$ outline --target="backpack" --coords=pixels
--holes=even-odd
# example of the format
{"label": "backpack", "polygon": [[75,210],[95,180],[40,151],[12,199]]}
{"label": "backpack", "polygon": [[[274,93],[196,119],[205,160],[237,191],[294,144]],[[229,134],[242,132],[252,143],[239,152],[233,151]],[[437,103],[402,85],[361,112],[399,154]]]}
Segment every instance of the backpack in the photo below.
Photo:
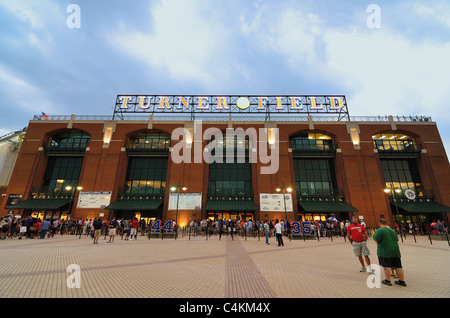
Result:
{"label": "backpack", "polygon": [[272,222],[269,222],[269,228],[272,229],[274,228]]}

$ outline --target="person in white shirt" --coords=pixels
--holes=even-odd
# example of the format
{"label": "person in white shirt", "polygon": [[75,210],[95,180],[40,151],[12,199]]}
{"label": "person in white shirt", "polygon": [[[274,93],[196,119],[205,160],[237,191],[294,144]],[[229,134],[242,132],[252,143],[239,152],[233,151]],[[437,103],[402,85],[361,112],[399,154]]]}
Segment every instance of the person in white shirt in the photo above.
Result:
{"label": "person in white shirt", "polygon": [[283,240],[282,237],[282,226],[279,222],[277,218],[275,221],[276,224],[275,225],[276,236],[278,244],[278,246],[284,246]]}

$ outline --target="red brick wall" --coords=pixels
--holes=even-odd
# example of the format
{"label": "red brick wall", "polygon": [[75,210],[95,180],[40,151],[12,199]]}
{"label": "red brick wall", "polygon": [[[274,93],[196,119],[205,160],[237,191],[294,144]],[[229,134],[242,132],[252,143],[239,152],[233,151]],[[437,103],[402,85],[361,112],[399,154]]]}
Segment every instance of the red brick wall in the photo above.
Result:
{"label": "red brick wall", "polygon": [[[330,123],[314,122],[314,129],[331,135],[341,151],[337,153],[334,162],[338,188],[343,191],[346,201],[360,211],[354,214],[362,216],[369,226],[375,226],[378,218],[382,215],[392,222],[389,200],[383,190],[385,186],[378,156],[374,151],[372,135],[392,129],[389,123],[360,123],[360,149],[355,149],[347,129],[346,123]],[[139,123],[117,122],[109,147],[103,149],[103,134],[104,122],[75,122],[73,128],[91,133],[90,150],[86,152],[79,184],[83,186],[83,191],[113,191],[112,202],[116,200],[119,191],[124,185],[128,159],[125,151],[121,151],[131,135],[147,129],[147,123]],[[433,124],[397,124],[397,130],[416,137],[416,141],[425,151],[416,162],[425,188],[433,190],[437,201],[450,207],[450,166],[437,127]],[[23,194],[26,200],[32,186],[40,186],[48,159],[42,151],[38,151],[53,133],[67,129],[67,122],[40,121],[30,123],[15,166],[9,186],[5,193]],[[263,165],[259,160],[252,167],[252,175],[254,198],[257,209],[255,219],[275,218],[284,219],[284,213],[259,212],[259,193],[275,193],[275,189],[283,184],[293,188],[294,212],[288,213],[288,219],[298,219],[298,209],[296,196],[292,154],[289,150],[289,137],[298,132],[310,129],[308,124],[278,124],[280,143],[279,169],[277,174],[269,175],[259,174]],[[168,202],[170,186],[180,183],[188,188],[188,192],[203,192],[202,211],[178,211],[179,225],[187,224],[190,220],[208,217],[205,210],[208,190],[208,165],[201,163],[194,163],[194,154],[191,153],[191,163],[174,164],[169,155],[165,201],[163,209],[163,219],[175,219],[176,211],[168,210]],[[76,209],[78,194],[75,198],[72,216],[77,217],[93,218],[104,212],[108,217],[108,211],[97,209]],[[170,124],[155,122],[152,129],[170,133],[177,127],[183,127],[184,123]],[[233,128],[242,127],[244,130],[251,127],[264,129],[264,124],[243,124],[233,123]],[[213,124],[203,124],[203,131],[210,127],[215,127],[224,130],[228,127],[227,123]],[[3,202],[0,206],[0,216],[6,213]],[[209,143],[203,140],[202,149]]]}

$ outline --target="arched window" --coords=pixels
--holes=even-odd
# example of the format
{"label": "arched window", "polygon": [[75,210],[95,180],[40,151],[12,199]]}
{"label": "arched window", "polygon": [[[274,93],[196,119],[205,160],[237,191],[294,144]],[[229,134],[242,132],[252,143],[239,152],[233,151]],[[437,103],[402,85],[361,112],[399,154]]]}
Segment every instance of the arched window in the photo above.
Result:
{"label": "arched window", "polygon": [[415,144],[413,138],[405,134],[401,133],[385,132],[387,133],[380,133],[373,136],[372,137],[375,147],[380,151],[413,151],[418,149]]}
{"label": "arched window", "polygon": [[334,149],[333,145],[333,141],[332,137],[322,133],[316,132],[302,132],[291,137],[289,141],[290,143],[290,148],[297,150],[308,150],[325,151],[329,151]]}
{"label": "arched window", "polygon": [[168,150],[171,146],[171,137],[169,134],[160,132],[142,132],[144,133],[139,133],[132,136],[129,141],[127,148],[132,149],[160,150]]}
{"label": "arched window", "polygon": [[84,149],[88,146],[90,139],[90,134],[80,131],[65,131],[65,132],[52,136],[51,140],[48,146],[49,148],[62,150],[67,149],[67,150],[72,149]]}

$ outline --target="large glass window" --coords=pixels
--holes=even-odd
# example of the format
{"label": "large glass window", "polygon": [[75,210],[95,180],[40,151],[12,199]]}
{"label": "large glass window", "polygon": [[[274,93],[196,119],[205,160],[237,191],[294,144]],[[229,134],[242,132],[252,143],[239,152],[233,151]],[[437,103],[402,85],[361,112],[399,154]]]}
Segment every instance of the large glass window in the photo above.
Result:
{"label": "large glass window", "polygon": [[66,131],[66,132],[53,136],[49,144],[50,148],[65,149],[84,149],[89,145],[90,136],[88,133],[76,131]]}
{"label": "large glass window", "polygon": [[57,193],[66,192],[65,187],[69,186],[76,187],[78,183],[79,178],[83,161],[83,157],[49,157],[45,173],[44,174],[43,182],[42,186],[48,188],[49,192],[53,193]]}
{"label": "large glass window", "polygon": [[301,133],[297,135],[290,138],[290,148],[297,150],[323,150],[325,151],[333,149],[333,141],[331,137],[327,135],[321,133],[313,132],[304,132],[306,133]]}
{"label": "large glass window", "polygon": [[416,147],[412,138],[404,134],[394,133],[380,133],[372,136],[373,141],[376,148],[381,151],[401,151],[416,150]]}
{"label": "large glass window", "polygon": [[[209,183],[208,190],[209,194],[218,195],[252,195],[252,186],[251,165],[248,151],[250,142],[248,136],[238,136],[231,134],[225,134],[222,138],[217,140],[213,139],[210,145],[215,145],[215,147],[223,147],[223,158],[222,163],[214,162],[209,164]],[[234,155],[231,157],[226,157],[226,148],[228,147],[232,148]]]}
{"label": "large glass window", "polygon": [[143,133],[139,133],[131,137],[128,144],[128,148],[137,149],[153,149],[160,150],[169,149],[171,145],[171,136],[165,133],[155,132],[145,132]]}
{"label": "large glass window", "polygon": [[336,194],[336,179],[332,159],[306,159],[294,158],[294,169],[297,193],[302,196],[315,195],[329,195]]}
{"label": "large glass window", "polygon": [[400,189],[404,190],[409,189],[415,189],[418,194],[423,191],[420,177],[415,160],[413,159],[380,159],[380,161],[386,186],[386,188],[393,189]]}
{"label": "large glass window", "polygon": [[214,162],[209,165],[209,194],[222,195],[232,195],[236,194],[243,195],[248,195],[252,194],[251,166],[251,162],[239,163],[218,163]]}
{"label": "large glass window", "polygon": [[129,157],[129,162],[126,180],[125,193],[132,194],[160,195],[164,194],[166,184],[167,162],[168,158],[156,157]]}

